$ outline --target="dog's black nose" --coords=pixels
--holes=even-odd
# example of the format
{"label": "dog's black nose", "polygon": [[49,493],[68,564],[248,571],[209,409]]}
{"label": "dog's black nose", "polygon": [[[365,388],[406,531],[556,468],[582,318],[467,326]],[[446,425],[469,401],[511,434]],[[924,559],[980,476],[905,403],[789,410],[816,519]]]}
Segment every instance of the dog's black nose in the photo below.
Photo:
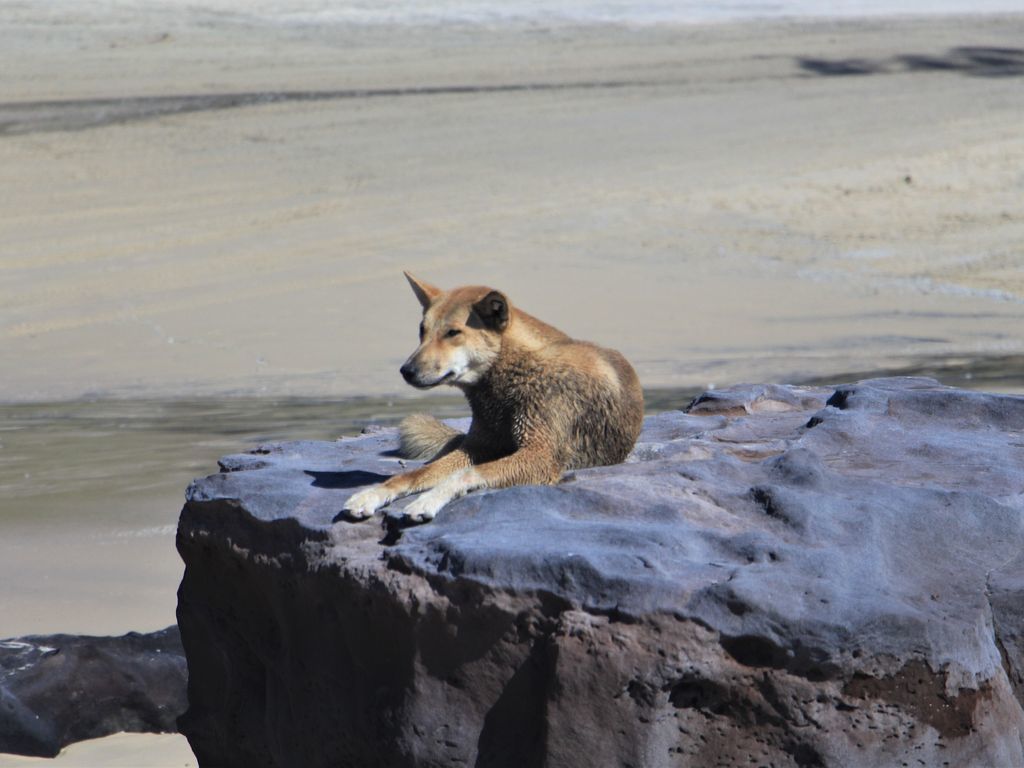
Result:
{"label": "dog's black nose", "polygon": [[415,370],[408,362],[400,368],[400,372],[403,377],[407,382],[411,383],[415,375]]}

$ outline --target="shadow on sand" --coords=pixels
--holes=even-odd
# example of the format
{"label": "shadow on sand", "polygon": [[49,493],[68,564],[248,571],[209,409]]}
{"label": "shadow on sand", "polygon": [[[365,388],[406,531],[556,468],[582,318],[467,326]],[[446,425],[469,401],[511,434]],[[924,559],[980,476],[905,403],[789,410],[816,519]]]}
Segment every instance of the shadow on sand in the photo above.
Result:
{"label": "shadow on sand", "polygon": [[661,81],[603,80],[575,82],[544,82],[358,89],[221,93],[0,103],[0,136],[52,131],[71,131],[154,119],[166,116],[218,110],[296,102],[322,102],[327,101],[531,92],[548,92],[602,90],[635,87],[652,87],[665,84]]}
{"label": "shadow on sand", "polygon": [[1008,77],[1024,75],[1024,48],[1012,48],[973,46],[963,46],[950,49],[942,56],[909,54],[879,59],[860,58],[828,59],[802,57],[797,59],[800,68],[811,74],[825,76],[841,76],[883,74],[891,74],[903,72],[938,71],[957,72],[968,76],[985,77]]}

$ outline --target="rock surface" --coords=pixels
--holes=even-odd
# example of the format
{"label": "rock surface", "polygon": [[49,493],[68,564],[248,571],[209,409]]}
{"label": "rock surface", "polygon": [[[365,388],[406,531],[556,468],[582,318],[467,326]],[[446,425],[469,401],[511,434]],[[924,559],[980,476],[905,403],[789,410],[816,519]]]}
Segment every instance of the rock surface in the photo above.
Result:
{"label": "rock surface", "polygon": [[187,667],[177,626],[149,634],[130,633],[120,637],[97,637],[62,635],[33,636],[0,641],[0,752],[53,758],[69,743],[123,732],[176,732],[176,719],[186,708]]}
{"label": "rock surface", "polygon": [[468,495],[422,527],[332,522],[349,493],[401,469],[390,429],[334,443],[285,443],[222,459],[222,472],[193,483],[179,524],[178,547],[186,565],[177,612],[190,668],[189,710],[178,723],[204,766],[539,766],[1022,765],[1024,755],[1024,398],[960,391],[926,379],[879,379],[833,388],[750,386],[706,393],[685,410],[648,417],[641,439],[627,464],[575,472],[555,487],[522,487]]}

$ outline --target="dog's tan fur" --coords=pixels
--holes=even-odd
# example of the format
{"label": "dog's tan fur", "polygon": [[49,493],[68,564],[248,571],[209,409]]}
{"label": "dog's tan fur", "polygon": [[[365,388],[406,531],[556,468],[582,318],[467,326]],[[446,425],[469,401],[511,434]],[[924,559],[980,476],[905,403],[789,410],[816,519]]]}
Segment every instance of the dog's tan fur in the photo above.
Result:
{"label": "dog's tan fur", "polygon": [[416,520],[430,520],[447,502],[474,489],[556,483],[566,469],[621,463],[633,447],[641,429],[643,413],[642,391],[634,370],[620,353],[572,338],[511,305],[502,292],[476,286],[444,291],[405,274],[424,310],[420,344],[401,369],[410,384],[424,389],[446,383],[461,388],[469,401],[473,419],[468,433],[464,435],[428,416],[413,416],[402,423],[402,451],[410,457],[434,459],[431,463],[353,495],[345,505],[350,516],[363,519],[397,498],[421,491],[428,491],[406,508],[405,514]]}

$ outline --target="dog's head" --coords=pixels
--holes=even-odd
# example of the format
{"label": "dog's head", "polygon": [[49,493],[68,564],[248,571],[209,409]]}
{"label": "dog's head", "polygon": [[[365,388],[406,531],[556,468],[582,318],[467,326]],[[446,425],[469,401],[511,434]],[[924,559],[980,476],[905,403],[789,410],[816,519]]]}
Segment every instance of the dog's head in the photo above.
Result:
{"label": "dog's head", "polygon": [[419,345],[400,369],[407,383],[419,388],[428,388],[443,384],[471,386],[479,382],[492,366],[500,351],[502,336],[509,324],[512,310],[506,297],[501,292],[483,287],[467,287],[444,291],[404,273],[423,309]]}

